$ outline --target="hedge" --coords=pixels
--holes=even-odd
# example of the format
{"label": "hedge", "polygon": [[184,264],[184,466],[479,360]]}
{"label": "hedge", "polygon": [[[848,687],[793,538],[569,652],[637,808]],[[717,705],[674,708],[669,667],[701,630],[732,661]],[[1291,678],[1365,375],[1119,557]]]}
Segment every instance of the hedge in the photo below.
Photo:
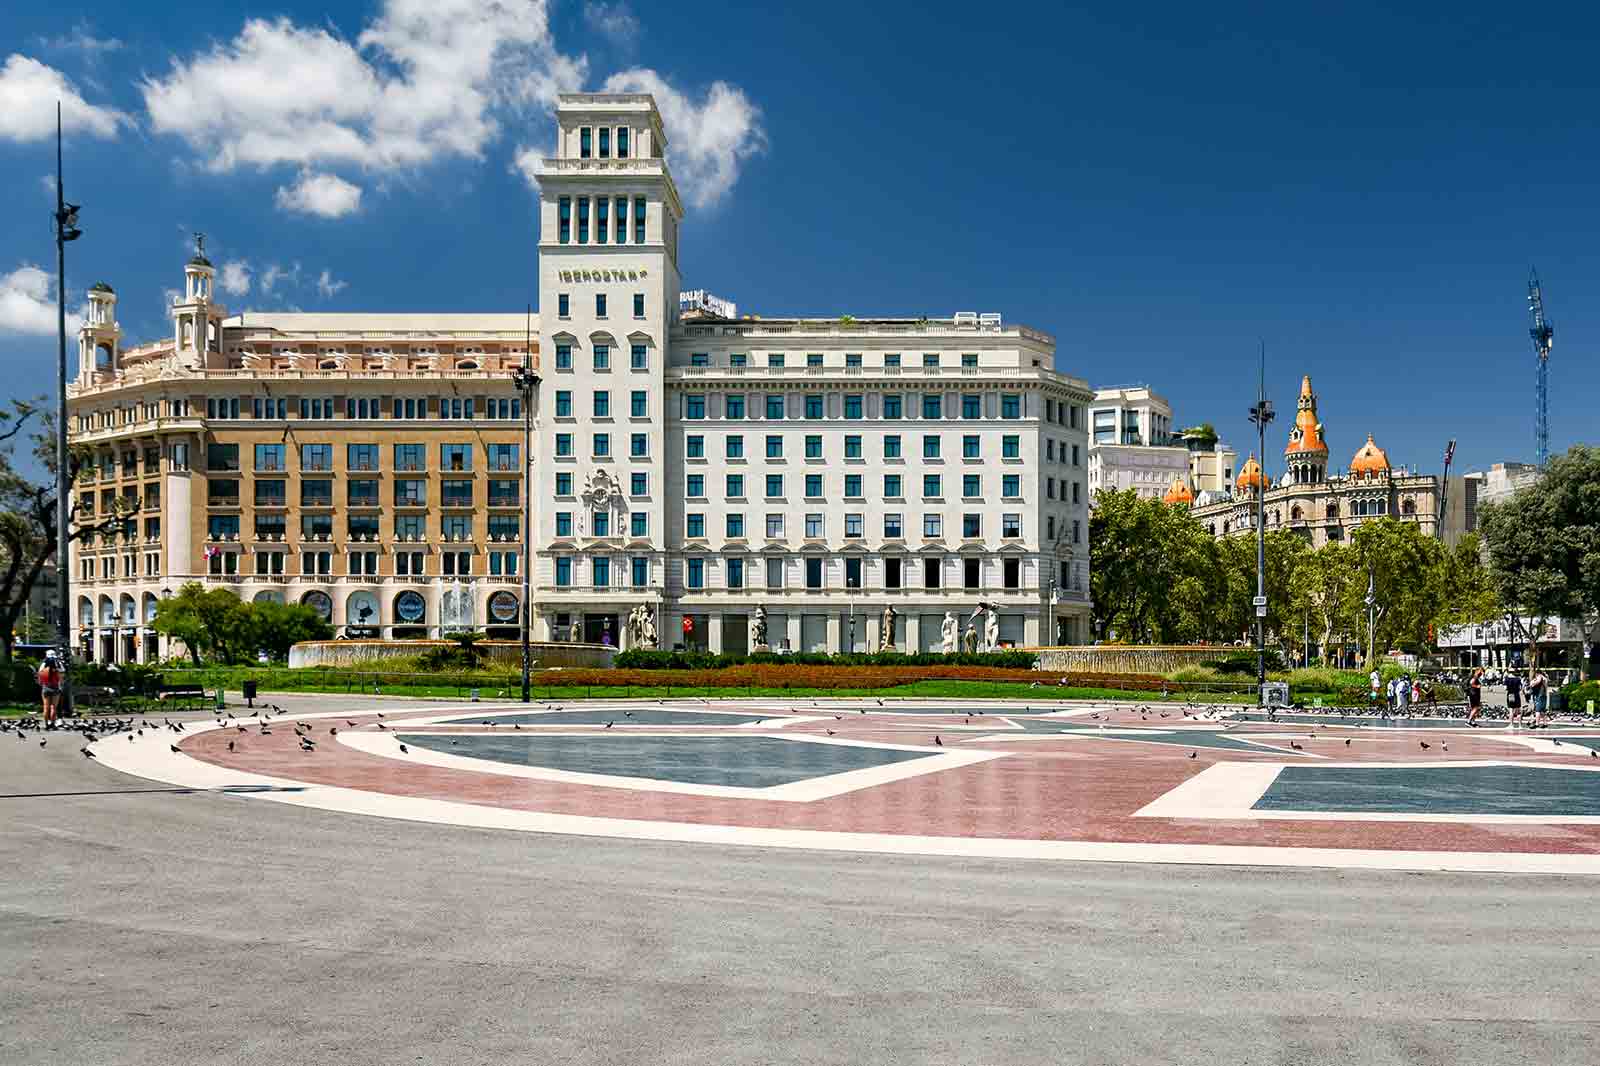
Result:
{"label": "hedge", "polygon": [[922,666],[978,666],[1031,671],[1039,661],[1036,653],[1011,650],[970,654],[915,653],[907,654],[892,652],[834,654],[824,653],[800,653],[781,655],[768,652],[745,654],[630,649],[616,654],[613,665],[620,669],[643,670],[708,670],[747,665],[862,666],[889,667]]}

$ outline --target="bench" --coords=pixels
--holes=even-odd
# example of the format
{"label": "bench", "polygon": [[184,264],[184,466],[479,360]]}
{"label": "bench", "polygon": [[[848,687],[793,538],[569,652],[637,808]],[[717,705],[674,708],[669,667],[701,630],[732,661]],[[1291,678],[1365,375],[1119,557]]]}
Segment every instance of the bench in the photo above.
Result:
{"label": "bench", "polygon": [[108,686],[86,685],[73,685],[72,690],[72,705],[75,710],[104,709],[120,710],[122,706],[122,695],[114,688]]}
{"label": "bench", "polygon": [[202,685],[187,682],[181,683],[172,683],[162,682],[156,688],[156,698],[158,702],[182,701],[187,709],[193,709],[197,703],[203,705],[207,700],[208,693]]}

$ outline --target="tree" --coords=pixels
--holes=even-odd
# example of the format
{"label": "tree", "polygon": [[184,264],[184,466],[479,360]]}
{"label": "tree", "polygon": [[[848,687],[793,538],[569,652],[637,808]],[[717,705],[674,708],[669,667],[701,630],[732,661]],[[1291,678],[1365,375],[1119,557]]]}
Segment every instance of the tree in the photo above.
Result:
{"label": "tree", "polygon": [[1478,533],[1468,533],[1454,547],[1447,550],[1443,570],[1443,604],[1434,625],[1442,628],[1477,625],[1498,617],[1503,612],[1493,574],[1485,564],[1483,545]]}
{"label": "tree", "polygon": [[1531,664],[1538,664],[1538,637],[1548,619],[1579,618],[1587,612],[1600,611],[1600,449],[1579,444],[1551,462],[1544,478],[1501,503],[1483,507],[1479,522],[1488,552],[1492,583],[1508,613],[1531,616],[1528,651]]}
{"label": "tree", "polygon": [[[37,401],[14,400],[0,409],[0,664],[10,662],[18,622],[38,581],[53,567],[56,553],[56,487],[57,455],[54,417]],[[97,516],[91,511],[79,511],[75,500],[69,513],[69,541],[132,535],[127,505],[120,496],[109,512]],[[14,446],[19,439],[31,442],[33,455],[49,476],[38,482],[17,469],[13,460]],[[76,448],[69,453],[66,476],[69,500],[84,463],[82,451]],[[60,604],[58,609],[70,612],[71,604]]]}
{"label": "tree", "polygon": [[1351,593],[1359,586],[1364,591],[1365,583],[1354,548],[1339,542],[1330,542],[1318,550],[1305,553],[1299,559],[1292,578],[1291,600],[1316,626],[1323,665],[1330,665],[1329,656],[1336,635],[1346,639],[1357,627],[1350,610],[1354,598]]}
{"label": "tree", "polygon": [[199,582],[184,584],[176,594],[158,604],[153,627],[159,632],[184,642],[195,665],[200,665],[203,656],[214,657],[229,665],[248,660],[261,649],[277,660],[286,659],[291,646],[298,641],[331,639],[333,630],[315,609],[301,604],[288,606],[271,601],[245,604],[233,592],[221,588],[206,590]]}
{"label": "tree", "polygon": [[1443,571],[1444,547],[1435,539],[1422,533],[1417,524],[1386,517],[1359,525],[1351,537],[1358,561],[1358,590],[1351,590],[1358,600],[1366,595],[1368,574],[1376,596],[1375,627],[1367,651],[1369,667],[1381,649],[1397,644],[1417,651],[1428,645],[1429,627],[1441,612],[1444,593]]}
{"label": "tree", "polygon": [[332,627],[315,608],[302,604],[287,605],[268,600],[246,605],[251,618],[250,635],[252,641],[243,650],[265,650],[274,661],[286,661],[293,644],[303,641],[332,639]]}
{"label": "tree", "polygon": [[1143,498],[1131,490],[1098,492],[1090,521],[1092,620],[1096,633],[1103,639],[1115,628],[1120,637],[1139,642],[1163,642],[1200,639],[1211,627],[1208,620],[1216,585],[1215,543],[1183,508]]}

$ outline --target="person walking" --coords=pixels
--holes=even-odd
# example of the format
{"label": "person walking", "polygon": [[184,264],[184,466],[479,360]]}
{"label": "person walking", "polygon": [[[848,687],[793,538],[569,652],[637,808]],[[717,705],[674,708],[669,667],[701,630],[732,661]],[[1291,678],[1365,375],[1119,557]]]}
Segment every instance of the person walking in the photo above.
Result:
{"label": "person walking", "polygon": [[1515,726],[1520,726],[1522,717],[1522,677],[1514,671],[1508,671],[1504,681],[1509,723]]}
{"label": "person walking", "polygon": [[1405,717],[1408,713],[1412,694],[1412,683],[1409,675],[1403,675],[1398,679],[1396,687],[1397,709],[1400,715]]}
{"label": "person walking", "polygon": [[47,653],[37,672],[37,679],[41,692],[42,710],[45,730],[56,729],[57,709],[59,704],[63,680],[62,663],[54,651]]}
{"label": "person walking", "polygon": [[1482,710],[1482,688],[1484,676],[1484,669],[1480,666],[1475,668],[1467,684],[1468,708],[1469,706],[1468,721],[1469,726],[1476,727]]}
{"label": "person walking", "polygon": [[1528,695],[1534,718],[1533,727],[1538,728],[1545,725],[1545,716],[1548,704],[1548,678],[1541,669],[1536,667],[1528,683]]}

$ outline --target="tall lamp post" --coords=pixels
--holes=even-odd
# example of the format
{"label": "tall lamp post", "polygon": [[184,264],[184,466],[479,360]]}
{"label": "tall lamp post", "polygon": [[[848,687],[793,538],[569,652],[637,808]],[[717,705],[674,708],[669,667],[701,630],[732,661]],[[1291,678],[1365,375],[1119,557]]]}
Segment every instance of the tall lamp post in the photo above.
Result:
{"label": "tall lamp post", "polygon": [[524,427],[522,568],[523,586],[521,618],[521,667],[522,703],[531,703],[531,635],[532,609],[531,594],[533,463],[532,415],[541,379],[531,366],[531,304],[528,310],[528,332],[523,365],[513,369],[513,383],[522,395]]}
{"label": "tall lamp post", "polygon": [[82,236],[77,224],[79,206],[64,201],[62,150],[61,106],[58,101],[56,209],[53,214],[58,265],[57,292],[58,314],[58,383],[56,440],[57,482],[56,521],[56,548],[58,612],[57,641],[62,667],[60,706],[65,715],[72,714],[72,690],[67,676],[71,657],[69,611],[70,581],[68,555],[68,479],[69,475],[68,454],[67,373],[65,305],[65,244]]}
{"label": "tall lamp post", "polygon": [[1367,666],[1370,671],[1374,667],[1375,645],[1375,612],[1377,601],[1375,590],[1375,575],[1369,564],[1369,585],[1363,601],[1367,609],[1368,630],[1367,653]]}
{"label": "tall lamp post", "polygon": [[1267,485],[1265,467],[1265,427],[1276,417],[1270,402],[1265,396],[1264,373],[1264,341],[1260,348],[1260,361],[1258,385],[1258,400],[1249,410],[1250,421],[1257,426],[1262,467],[1260,478],[1256,487],[1257,575],[1256,595],[1253,602],[1256,620],[1256,640],[1258,664],[1258,703],[1265,704],[1265,639],[1264,628],[1267,611],[1267,602],[1264,585],[1264,498]]}

